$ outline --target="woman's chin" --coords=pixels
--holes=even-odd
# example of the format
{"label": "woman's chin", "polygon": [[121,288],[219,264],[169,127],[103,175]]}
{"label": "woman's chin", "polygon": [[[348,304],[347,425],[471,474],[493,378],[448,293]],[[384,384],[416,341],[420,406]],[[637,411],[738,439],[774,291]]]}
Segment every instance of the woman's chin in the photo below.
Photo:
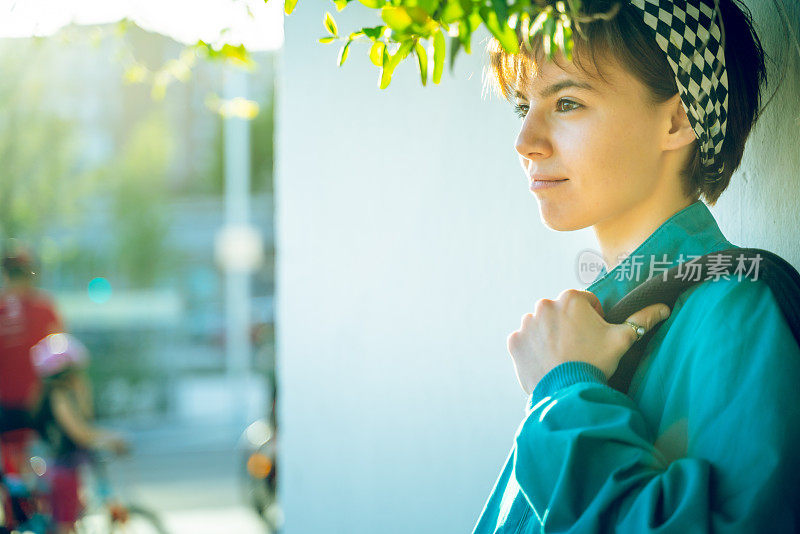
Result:
{"label": "woman's chin", "polygon": [[562,223],[564,222],[554,222],[549,220],[543,219],[545,226],[552,230],[557,231],[571,231],[578,228]]}
{"label": "woman's chin", "polygon": [[571,218],[567,216],[559,206],[553,206],[551,202],[544,200],[539,200],[540,213],[540,217],[543,224],[548,228],[557,231],[566,231],[570,229]]}
{"label": "woman's chin", "polygon": [[542,222],[547,227],[555,231],[572,231],[582,229],[588,226],[578,217],[557,209],[549,209],[546,203],[540,203],[540,214]]}

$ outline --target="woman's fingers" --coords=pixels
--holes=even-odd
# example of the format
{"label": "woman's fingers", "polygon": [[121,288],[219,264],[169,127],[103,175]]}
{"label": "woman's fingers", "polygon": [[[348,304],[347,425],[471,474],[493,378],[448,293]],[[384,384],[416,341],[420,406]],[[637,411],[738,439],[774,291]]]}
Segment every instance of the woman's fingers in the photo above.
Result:
{"label": "woman's fingers", "polygon": [[[628,317],[627,321],[631,322],[644,328],[642,335],[646,334],[660,322],[666,319],[670,313],[670,308],[665,304],[658,303],[646,307],[636,312]],[[621,324],[614,325],[614,329],[619,335],[624,346],[629,347],[635,343],[639,338],[633,327],[625,322]]]}
{"label": "woman's fingers", "polygon": [[592,306],[597,312],[601,317],[604,317],[604,312],[601,304],[598,298],[594,293],[587,291],[581,291],[586,297],[589,301]]}
{"label": "woman's fingers", "polygon": [[596,312],[602,317],[604,317],[604,312],[601,304],[597,296],[593,292],[571,288],[563,291],[558,298],[559,301],[577,297],[582,298],[588,301]]}

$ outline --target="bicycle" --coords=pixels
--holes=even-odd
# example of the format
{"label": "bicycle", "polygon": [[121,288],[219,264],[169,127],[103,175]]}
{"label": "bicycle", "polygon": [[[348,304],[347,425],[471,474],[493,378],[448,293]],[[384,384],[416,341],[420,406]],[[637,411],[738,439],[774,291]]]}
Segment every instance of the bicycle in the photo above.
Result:
{"label": "bicycle", "polygon": [[76,525],[76,534],[169,534],[159,517],[154,511],[135,503],[124,502],[117,497],[110,482],[107,465],[110,460],[110,455],[106,453],[95,453],[90,456],[89,467],[91,468],[92,480],[87,486],[93,489],[84,510]]}
{"label": "bicycle", "polygon": [[[92,452],[86,455],[86,466],[90,471],[91,476],[83,485],[86,501],[83,511],[75,526],[75,534],[170,534],[155,512],[137,504],[124,502],[117,497],[109,478],[107,467],[110,457],[107,453]],[[46,475],[47,467],[43,456],[33,455],[30,459],[31,468],[36,475],[36,481],[5,477],[0,478],[0,488],[4,501],[0,509],[12,511],[10,518],[6,512],[0,524],[0,534],[7,532],[24,532],[34,534],[50,534],[54,527],[47,502],[48,488]]]}
{"label": "bicycle", "polygon": [[20,532],[38,534],[46,532],[50,522],[47,513],[47,488],[42,484],[40,474],[35,471],[41,465],[39,456],[28,457],[28,462],[22,461],[20,472],[9,473],[4,470],[0,470],[0,534],[15,534]]}

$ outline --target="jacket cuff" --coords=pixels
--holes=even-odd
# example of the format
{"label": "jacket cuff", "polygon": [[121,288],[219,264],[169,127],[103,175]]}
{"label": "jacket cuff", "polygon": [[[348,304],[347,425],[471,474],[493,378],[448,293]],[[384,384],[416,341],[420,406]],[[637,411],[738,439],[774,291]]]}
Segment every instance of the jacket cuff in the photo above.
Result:
{"label": "jacket cuff", "polygon": [[543,398],[551,396],[560,389],[581,382],[597,383],[607,385],[608,381],[603,371],[592,364],[582,361],[569,361],[560,364],[548,372],[536,385],[528,400],[526,408],[527,413],[531,413]]}

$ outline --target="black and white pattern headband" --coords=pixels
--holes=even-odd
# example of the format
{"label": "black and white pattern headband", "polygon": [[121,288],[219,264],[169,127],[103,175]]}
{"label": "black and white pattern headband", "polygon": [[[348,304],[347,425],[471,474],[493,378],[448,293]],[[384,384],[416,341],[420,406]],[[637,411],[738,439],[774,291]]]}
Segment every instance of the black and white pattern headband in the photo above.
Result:
{"label": "black and white pattern headband", "polygon": [[631,4],[642,12],[645,24],[653,30],[657,43],[665,53],[675,75],[681,100],[700,145],[701,162],[712,179],[720,177],[723,171],[723,162],[719,156],[725,135],[728,109],[728,82],[721,31],[716,0],[630,0]]}

